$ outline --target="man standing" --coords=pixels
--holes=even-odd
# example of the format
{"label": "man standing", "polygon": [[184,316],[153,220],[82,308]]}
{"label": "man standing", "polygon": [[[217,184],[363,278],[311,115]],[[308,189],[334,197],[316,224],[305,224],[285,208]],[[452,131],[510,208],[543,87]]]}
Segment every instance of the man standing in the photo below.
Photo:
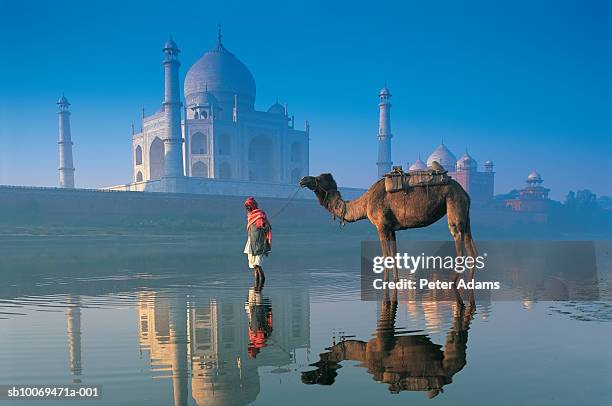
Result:
{"label": "man standing", "polygon": [[267,256],[271,249],[272,235],[271,226],[264,211],[258,208],[258,204],[253,197],[249,197],[244,203],[247,213],[247,241],[245,247],[244,252],[248,257],[249,268],[254,269],[254,276],[256,281],[256,285],[263,285],[265,278],[263,270],[261,266],[264,255]]}

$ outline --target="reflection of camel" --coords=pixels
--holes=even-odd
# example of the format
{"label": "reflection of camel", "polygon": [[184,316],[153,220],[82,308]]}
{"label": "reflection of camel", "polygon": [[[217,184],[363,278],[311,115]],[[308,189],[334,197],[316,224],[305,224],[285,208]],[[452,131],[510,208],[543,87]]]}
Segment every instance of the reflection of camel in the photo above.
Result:
{"label": "reflection of camel", "polygon": [[363,195],[352,201],[343,200],[338,190],[337,185],[331,174],[322,174],[316,177],[306,176],[300,180],[300,186],[313,190],[322,206],[342,221],[353,222],[367,218],[376,227],[384,256],[394,256],[396,252],[396,231],[429,226],[447,215],[449,229],[454,240],[457,255],[463,255],[464,248],[470,256],[476,257],[476,250],[471,234],[469,214],[470,201],[469,197],[460,184],[451,179],[447,184],[411,187],[404,192],[387,193],[382,179],[373,184]]}
{"label": "reflection of camel", "polygon": [[366,368],[376,381],[389,384],[389,390],[394,393],[402,391],[426,391],[429,398],[436,396],[442,391],[442,387],[452,382],[452,377],[465,366],[469,324],[473,317],[475,307],[472,303],[466,307],[458,303],[454,307],[453,327],[447,335],[443,351],[441,346],[433,343],[427,335],[395,335],[395,320],[397,308],[397,301],[386,298],[382,303],[381,313],[374,338],[366,342],[358,340],[343,340],[329,348],[327,352],[320,354],[320,360],[311,366],[317,366],[316,370],[302,373],[302,381],[307,384],[333,385],[341,361],[350,360],[361,362],[361,366]]}

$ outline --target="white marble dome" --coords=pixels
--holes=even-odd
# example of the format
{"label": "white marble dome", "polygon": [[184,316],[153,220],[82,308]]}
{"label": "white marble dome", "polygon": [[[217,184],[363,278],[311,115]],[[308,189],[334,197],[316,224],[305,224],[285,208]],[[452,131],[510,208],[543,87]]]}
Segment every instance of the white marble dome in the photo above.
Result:
{"label": "white marble dome", "polygon": [[267,111],[268,113],[281,115],[285,115],[285,108],[280,103],[276,102],[275,104],[271,105]]}
{"label": "white marble dome", "polygon": [[542,181],[541,175],[537,172],[534,169],[528,176],[527,180],[530,181]]}
{"label": "white marble dome", "polygon": [[430,154],[427,160],[427,166],[430,167],[434,161],[436,161],[443,166],[445,170],[450,171],[454,171],[457,160],[453,153],[442,143]]}
{"label": "white marble dome", "polygon": [[235,95],[237,95],[239,105],[246,105],[253,108],[256,94],[256,86],[254,78],[248,68],[233,54],[226,49],[220,41],[214,48],[207,52],[191,66],[186,75],[184,85],[184,94],[186,99],[192,99],[195,94],[207,91],[212,93],[220,103],[233,104]]}
{"label": "white marble dome", "polygon": [[210,92],[209,91],[205,91],[202,93],[196,93],[189,101],[193,104],[199,106],[213,106],[218,104],[218,102],[214,95]]}
{"label": "white marble dome", "polygon": [[465,154],[460,157],[457,161],[456,166],[457,171],[476,171],[477,169],[477,161],[470,156],[467,152]]}
{"label": "white marble dome", "polygon": [[409,167],[409,171],[425,170],[427,169],[427,165],[419,158]]}

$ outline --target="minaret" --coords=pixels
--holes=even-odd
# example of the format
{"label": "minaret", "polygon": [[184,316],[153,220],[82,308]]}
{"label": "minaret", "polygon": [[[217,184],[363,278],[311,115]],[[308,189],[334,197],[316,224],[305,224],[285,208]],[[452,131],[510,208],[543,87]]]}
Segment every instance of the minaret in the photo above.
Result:
{"label": "minaret", "polygon": [[165,92],[163,106],[164,114],[166,122],[166,129],[164,141],[164,150],[165,154],[164,167],[164,177],[179,177],[183,176],[183,161],[182,146],[181,123],[181,107],[178,70],[180,63],[178,59],[179,50],[175,42],[170,38],[163,47],[164,58],[163,62],[165,73]]}
{"label": "minaret", "polygon": [[58,109],[58,119],[59,139],[58,143],[59,147],[59,186],[63,188],[74,188],[74,173],[75,169],[73,163],[72,147],[73,143],[71,139],[70,116],[69,108],[70,104],[65,96],[64,95],[57,101]]}
{"label": "minaret", "polygon": [[67,329],[68,347],[70,371],[74,377],[72,382],[81,383],[82,365],[81,332],[81,303],[80,296],[75,296],[69,295],[68,298],[69,306],[66,311]]}
{"label": "minaret", "polygon": [[379,120],[378,143],[378,160],[377,164],[378,170],[378,178],[382,177],[391,170],[392,163],[391,158],[391,137],[392,139],[390,113],[391,104],[390,100],[391,94],[386,86],[379,91]]}
{"label": "minaret", "polygon": [[237,122],[238,120],[238,96],[236,93],[234,96],[234,103],[233,110],[232,114],[233,122]]}

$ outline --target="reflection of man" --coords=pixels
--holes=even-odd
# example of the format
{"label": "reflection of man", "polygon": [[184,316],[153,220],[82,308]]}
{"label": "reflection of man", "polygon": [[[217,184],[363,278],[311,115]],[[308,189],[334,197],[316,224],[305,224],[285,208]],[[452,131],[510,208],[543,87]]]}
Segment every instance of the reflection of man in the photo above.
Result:
{"label": "reflection of man", "polygon": [[249,289],[248,298],[245,307],[247,314],[249,326],[249,343],[247,351],[250,358],[255,358],[262,348],[266,346],[266,342],[272,332],[272,309],[271,304],[268,298],[262,299],[261,293],[261,289],[256,286]]}
{"label": "reflection of man", "polygon": [[443,386],[452,382],[452,376],[461,370],[466,364],[466,353],[469,325],[474,313],[475,306],[471,304],[466,308],[460,304],[455,305],[453,327],[447,336],[443,352],[439,345],[433,343],[427,335],[395,335],[395,321],[397,300],[384,300],[382,304],[381,314],[377,327],[375,337],[367,342],[358,340],[344,340],[328,349],[328,352],[320,354],[320,360],[311,366],[317,366],[316,370],[302,373],[302,381],[307,384],[330,385],[334,383],[341,361],[346,360],[360,361],[376,381],[389,384],[389,390],[393,393],[404,391],[426,391],[429,398],[437,396],[442,390]]}
{"label": "reflection of man", "polygon": [[264,211],[258,208],[258,204],[253,197],[249,197],[244,203],[245,208],[247,212],[247,241],[245,247],[244,252],[248,257],[249,267],[254,270],[255,279],[257,284],[263,284],[265,277],[261,264],[262,264],[264,255],[267,256],[271,249],[272,237],[271,226]]}

